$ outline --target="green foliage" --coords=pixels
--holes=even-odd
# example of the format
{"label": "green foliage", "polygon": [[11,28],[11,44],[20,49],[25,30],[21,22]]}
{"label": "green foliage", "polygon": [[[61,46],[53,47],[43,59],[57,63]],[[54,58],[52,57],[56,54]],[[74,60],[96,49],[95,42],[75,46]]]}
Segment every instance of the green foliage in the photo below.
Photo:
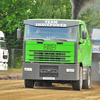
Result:
{"label": "green foliage", "polygon": [[[22,49],[22,42],[18,41],[16,37],[17,37],[16,34],[17,32],[16,31],[18,27],[18,23],[21,22],[23,22],[23,20],[31,18],[34,18],[36,16],[38,5],[37,7],[38,3],[38,2],[36,3],[32,1],[34,0],[0,0],[0,6],[1,4],[0,9],[0,31],[3,31],[5,35],[7,43],[7,47],[9,51],[10,57],[8,58],[11,58],[11,49],[13,48],[18,49],[16,48],[21,49]],[[22,31],[22,33],[24,33],[24,25],[21,25]],[[10,60],[12,59],[9,59],[9,62],[11,62]],[[23,34],[22,35],[23,38]]]}
{"label": "green foliage", "polygon": [[17,68],[8,68],[8,70],[0,70],[0,72],[22,72],[22,66],[21,68],[17,69],[19,68],[15,69]]}
{"label": "green foliage", "polygon": [[40,7],[39,11],[37,15],[38,18],[44,18],[59,19],[70,19],[72,15],[71,14],[71,10],[72,6],[71,5],[70,0],[40,0]]}
{"label": "green foliage", "polygon": [[[16,30],[18,26],[19,21],[20,22],[23,22],[23,20],[31,18],[34,18],[35,16],[34,11],[36,12],[35,2],[34,4],[33,0],[0,0],[0,4],[2,5],[0,8],[1,8],[0,11],[0,16],[1,14],[0,19],[0,30],[4,32],[9,46],[8,48],[10,49],[11,48],[22,48],[22,42],[20,46],[19,44],[20,44],[18,40],[16,38]],[[22,28],[22,32],[23,34],[23,30]],[[23,26],[22,27],[23,29]]]}
{"label": "green foliage", "polygon": [[14,55],[13,53],[14,58],[13,62],[14,64],[15,65],[11,67],[18,69],[22,67],[23,62],[23,58],[22,53],[23,53],[21,49],[16,49],[18,50],[14,49]]}
{"label": "green foliage", "polygon": [[[92,29],[95,28],[100,28],[100,8],[99,10],[97,5],[97,7],[94,5],[90,5],[92,6],[88,6],[80,15],[82,15],[77,19],[80,19],[84,21],[86,22],[84,23],[86,23],[89,34],[91,34]],[[100,1],[99,0],[99,2],[100,2]]]}
{"label": "green foliage", "polygon": [[22,64],[23,59],[22,56],[18,56],[20,57],[16,57],[14,61],[14,68],[18,69],[21,68],[23,63]]}

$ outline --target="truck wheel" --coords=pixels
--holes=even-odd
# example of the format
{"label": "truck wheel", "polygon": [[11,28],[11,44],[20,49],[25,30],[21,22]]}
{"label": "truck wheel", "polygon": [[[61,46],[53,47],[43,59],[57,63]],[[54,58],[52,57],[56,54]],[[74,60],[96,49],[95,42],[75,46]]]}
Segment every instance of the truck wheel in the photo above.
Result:
{"label": "truck wheel", "polygon": [[89,68],[88,72],[87,76],[88,74],[87,79],[88,80],[84,80],[83,83],[83,89],[90,89],[91,87],[91,68]]}
{"label": "truck wheel", "polygon": [[33,88],[34,84],[34,81],[32,80],[25,79],[24,82],[26,88]]}
{"label": "truck wheel", "polygon": [[82,67],[80,67],[79,70],[79,80],[78,81],[74,81],[72,82],[73,90],[81,90],[82,88],[83,78],[83,74]]}

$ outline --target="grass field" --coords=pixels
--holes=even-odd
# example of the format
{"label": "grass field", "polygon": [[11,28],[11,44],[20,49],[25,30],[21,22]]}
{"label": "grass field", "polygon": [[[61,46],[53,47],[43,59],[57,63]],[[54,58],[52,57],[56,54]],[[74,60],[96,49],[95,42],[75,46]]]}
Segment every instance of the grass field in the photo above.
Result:
{"label": "grass field", "polygon": [[5,70],[6,71],[2,70],[0,72],[21,72],[22,72],[22,68],[17,69],[15,68],[8,68],[8,70],[7,71]]}

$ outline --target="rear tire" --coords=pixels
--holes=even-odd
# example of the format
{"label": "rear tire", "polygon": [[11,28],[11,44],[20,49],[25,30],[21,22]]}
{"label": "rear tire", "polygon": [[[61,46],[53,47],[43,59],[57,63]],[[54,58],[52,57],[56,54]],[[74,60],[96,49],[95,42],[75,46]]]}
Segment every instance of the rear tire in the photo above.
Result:
{"label": "rear tire", "polygon": [[83,83],[83,89],[91,89],[91,68],[89,68],[88,73],[87,80],[84,80]]}
{"label": "rear tire", "polygon": [[25,79],[24,82],[26,88],[33,88],[34,84],[34,81],[32,80]]}
{"label": "rear tire", "polygon": [[73,90],[81,90],[82,88],[83,78],[83,74],[82,67],[80,67],[79,70],[79,80],[78,81],[74,81],[72,82]]}

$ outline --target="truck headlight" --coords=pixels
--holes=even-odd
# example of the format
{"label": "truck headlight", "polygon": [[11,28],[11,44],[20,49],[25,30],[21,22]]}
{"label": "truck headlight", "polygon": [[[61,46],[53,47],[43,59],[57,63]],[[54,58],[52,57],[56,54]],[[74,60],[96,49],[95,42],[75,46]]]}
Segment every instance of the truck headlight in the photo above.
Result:
{"label": "truck headlight", "polygon": [[24,71],[32,71],[32,68],[24,68]]}
{"label": "truck headlight", "polygon": [[66,72],[75,72],[75,69],[66,69]]}

